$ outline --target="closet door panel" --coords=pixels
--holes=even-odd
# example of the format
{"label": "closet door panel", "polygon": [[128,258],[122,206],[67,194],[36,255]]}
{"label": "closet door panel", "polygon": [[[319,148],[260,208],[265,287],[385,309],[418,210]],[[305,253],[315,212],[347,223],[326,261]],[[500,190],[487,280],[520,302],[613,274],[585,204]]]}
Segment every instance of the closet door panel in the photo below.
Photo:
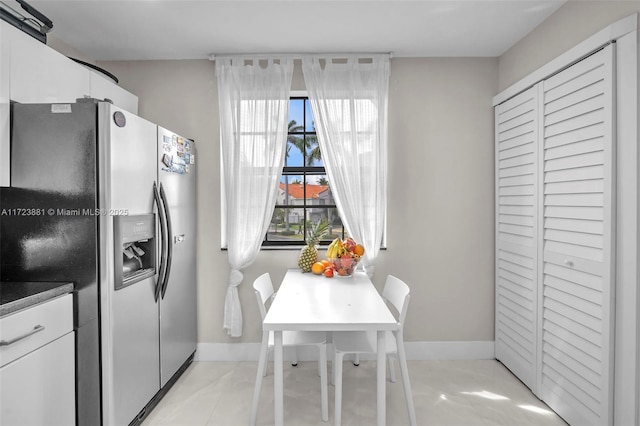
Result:
{"label": "closet door panel", "polygon": [[579,187],[580,184],[586,180],[593,179],[600,179],[604,177],[604,168],[601,164],[596,166],[591,166],[565,170],[548,171],[544,177],[545,183],[562,182],[575,182],[570,189],[575,189]]}
{"label": "closet door panel", "polygon": [[[558,74],[545,80],[545,92],[549,94],[545,96],[545,102],[550,102],[567,95],[602,81],[601,75],[601,71],[603,67],[603,60],[593,55],[591,55],[579,62],[580,68],[569,67]],[[558,77],[561,73],[563,75]]]}
{"label": "closet door panel", "polygon": [[539,396],[570,424],[591,425],[612,423],[613,309],[613,270],[612,266],[613,228],[613,179],[614,143],[612,129],[613,114],[612,47],[608,46],[543,82],[542,108],[543,112],[542,135],[542,212],[539,316],[541,320],[539,340]]}
{"label": "closet door panel", "polygon": [[545,184],[545,194],[565,194],[569,191],[575,191],[575,193],[596,193],[604,191],[602,179],[585,179],[576,183],[566,182],[552,182]]}
{"label": "closet door panel", "polygon": [[539,148],[538,118],[539,110],[539,88],[535,87],[496,107],[496,300],[496,335],[495,352],[497,358],[535,392],[536,380],[537,303],[538,233],[538,183],[537,160]]}
{"label": "closet door panel", "polygon": [[564,96],[557,97],[553,101],[551,94],[547,98],[547,105],[546,110],[550,113],[560,111],[570,106],[584,102],[602,95],[604,88],[604,84],[602,80],[597,79],[596,81],[586,86],[581,87],[577,90],[570,93],[565,93]]}
{"label": "closet door panel", "polygon": [[545,157],[545,170],[551,171],[560,170],[566,170],[586,167],[603,164],[603,153],[600,149],[600,151],[585,153],[575,153],[574,155],[567,157],[555,158]]}
{"label": "closet door panel", "polygon": [[[575,257],[571,259],[569,265],[567,263],[567,256],[557,251],[554,252],[550,251],[544,252],[545,267],[549,270],[556,270],[556,273],[564,271],[579,271],[592,275],[599,276],[603,276],[603,266],[602,262],[596,261],[591,261],[585,258]],[[582,283],[590,283],[586,276],[581,278]],[[567,266],[571,266],[570,270],[567,270]],[[597,280],[595,286],[598,286]]]}
{"label": "closet door panel", "polygon": [[562,158],[576,154],[583,154],[595,152],[600,150],[603,142],[602,142],[601,138],[594,139],[566,144],[555,147],[547,146],[546,157],[549,160]]}

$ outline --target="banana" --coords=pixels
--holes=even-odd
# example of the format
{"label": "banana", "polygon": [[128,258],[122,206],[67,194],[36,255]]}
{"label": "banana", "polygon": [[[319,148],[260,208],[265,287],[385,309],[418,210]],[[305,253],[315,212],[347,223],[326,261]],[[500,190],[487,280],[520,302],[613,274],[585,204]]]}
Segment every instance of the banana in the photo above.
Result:
{"label": "banana", "polygon": [[331,258],[333,253],[334,242],[330,243],[330,244],[327,249],[327,255],[326,253],[327,258]]}
{"label": "banana", "polygon": [[334,252],[334,257],[339,257],[342,252],[343,249],[342,240],[338,240],[338,241],[334,249],[335,253]]}
{"label": "banana", "polygon": [[333,252],[333,257],[338,257],[340,253],[340,251],[342,247],[342,241],[340,238],[336,238],[336,244],[334,245]]}
{"label": "banana", "polygon": [[330,244],[327,249],[327,257],[330,258],[335,258],[338,253],[340,242],[341,242],[339,238],[335,238]]}

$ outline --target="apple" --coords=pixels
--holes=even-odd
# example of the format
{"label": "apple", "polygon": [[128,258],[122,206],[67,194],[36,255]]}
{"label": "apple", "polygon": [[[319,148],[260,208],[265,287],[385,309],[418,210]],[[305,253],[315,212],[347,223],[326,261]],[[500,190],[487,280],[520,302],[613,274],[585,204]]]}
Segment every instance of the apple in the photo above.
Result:
{"label": "apple", "polygon": [[353,252],[357,243],[350,237],[343,242],[343,246],[350,252]]}

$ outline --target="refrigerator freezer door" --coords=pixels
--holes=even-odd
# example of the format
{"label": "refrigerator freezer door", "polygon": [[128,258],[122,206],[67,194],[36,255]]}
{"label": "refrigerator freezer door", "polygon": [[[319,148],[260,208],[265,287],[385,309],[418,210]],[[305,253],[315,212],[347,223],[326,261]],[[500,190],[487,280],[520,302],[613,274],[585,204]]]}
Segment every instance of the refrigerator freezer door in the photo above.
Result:
{"label": "refrigerator freezer door", "polygon": [[160,301],[160,333],[161,385],[164,386],[191,354],[195,353],[197,336],[196,295],[196,192],[195,143],[158,126],[158,170],[159,180],[164,190],[169,209],[171,225],[170,245],[172,245],[171,266],[164,294]]}
{"label": "refrigerator freezer door", "polygon": [[159,390],[159,343],[158,306],[154,299],[155,277],[149,277],[121,289],[115,290],[114,256],[122,256],[121,244],[114,243],[114,217],[118,215],[147,215],[153,213],[153,185],[157,177],[156,154],[157,129],[154,124],[109,104],[100,104],[99,117],[101,126],[100,143],[103,162],[101,182],[107,193],[101,193],[103,210],[101,214],[103,278],[101,282],[103,361],[103,406],[104,424],[111,425],[129,424]]}

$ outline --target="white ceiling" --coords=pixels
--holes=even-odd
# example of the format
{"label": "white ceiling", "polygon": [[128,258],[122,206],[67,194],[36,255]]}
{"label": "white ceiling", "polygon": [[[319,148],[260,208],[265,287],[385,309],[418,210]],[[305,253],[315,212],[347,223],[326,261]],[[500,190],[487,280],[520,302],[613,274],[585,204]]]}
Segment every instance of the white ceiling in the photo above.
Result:
{"label": "white ceiling", "polygon": [[126,1],[110,0],[26,0],[53,21],[54,27],[50,34],[94,60],[204,59],[213,54],[254,53],[318,53],[391,52],[394,57],[498,57],[544,20],[566,1],[556,0],[535,1],[521,0],[500,1],[484,0],[463,1],[347,0],[196,0],[130,0]]}

